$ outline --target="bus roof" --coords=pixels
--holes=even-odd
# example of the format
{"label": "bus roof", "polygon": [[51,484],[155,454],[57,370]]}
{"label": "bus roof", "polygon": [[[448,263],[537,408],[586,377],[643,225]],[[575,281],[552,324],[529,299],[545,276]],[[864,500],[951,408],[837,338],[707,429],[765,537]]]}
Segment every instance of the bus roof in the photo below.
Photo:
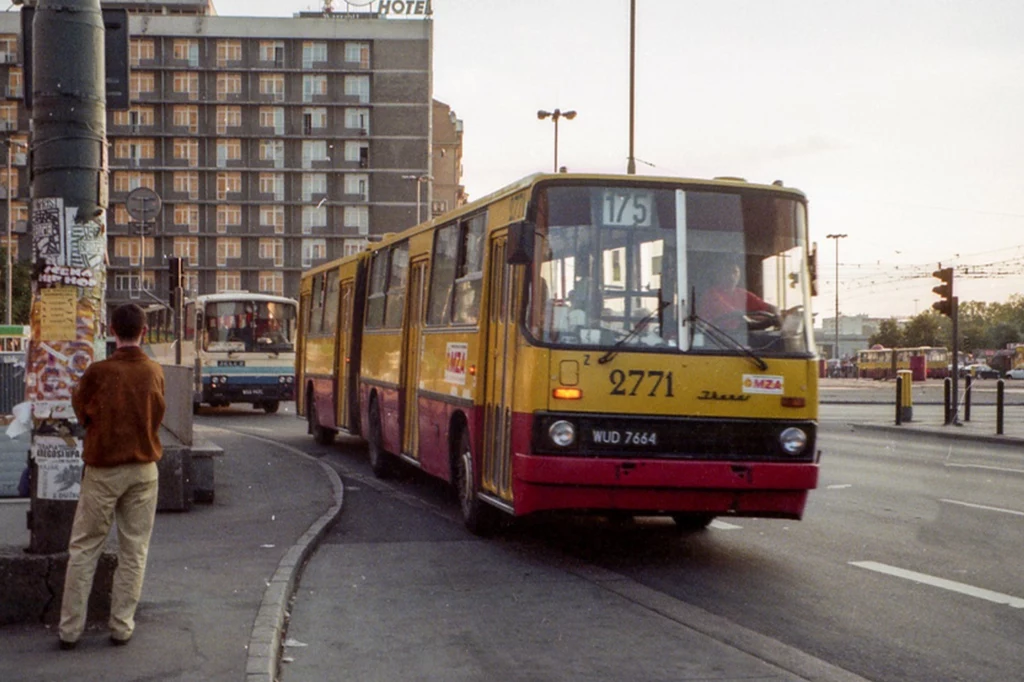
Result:
{"label": "bus roof", "polygon": [[807,201],[803,191],[783,185],[780,180],[770,184],[750,183],[740,178],[724,177],[705,179],[665,176],[603,174],[593,173],[535,173],[518,180],[478,199],[424,222],[401,231],[389,233],[380,237],[379,241],[371,242],[367,250],[358,254],[341,257],[309,269],[302,273],[303,278],[337,267],[339,263],[348,261],[385,245],[406,239],[425,230],[433,229],[438,224],[447,223],[464,215],[470,214],[490,204],[540,183],[555,181],[576,184],[591,182],[608,183],[682,185],[710,188],[744,188],[791,195],[794,200]]}
{"label": "bus roof", "polygon": [[288,303],[297,305],[297,301],[286,297],[243,291],[237,291],[233,292],[225,292],[210,294],[200,295],[190,300],[200,303],[242,301]]}

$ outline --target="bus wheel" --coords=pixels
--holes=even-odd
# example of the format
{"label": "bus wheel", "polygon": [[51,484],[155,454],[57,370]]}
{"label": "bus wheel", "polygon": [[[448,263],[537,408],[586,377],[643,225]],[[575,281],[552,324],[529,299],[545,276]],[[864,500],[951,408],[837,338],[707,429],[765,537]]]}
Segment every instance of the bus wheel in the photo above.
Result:
{"label": "bus wheel", "polygon": [[394,469],[390,454],[383,449],[382,440],[382,429],[377,400],[373,399],[370,404],[368,417],[369,421],[368,448],[369,460],[372,471],[377,478],[388,478],[393,475]]}
{"label": "bus wheel", "polygon": [[467,428],[462,428],[457,455],[455,478],[454,482],[465,526],[475,535],[484,536],[492,534],[497,528],[499,521],[497,510],[478,498],[469,434]]}
{"label": "bus wheel", "polygon": [[262,404],[263,411],[268,414],[272,414],[277,412],[279,408],[279,401],[271,400],[272,401],[267,401]]}
{"label": "bus wheel", "polygon": [[674,521],[677,529],[681,532],[694,532],[706,529],[715,517],[713,514],[692,513],[678,513],[671,515]]}
{"label": "bus wheel", "polygon": [[[331,429],[323,427],[319,422],[315,405],[310,399],[307,404],[309,405],[307,412],[308,418],[309,431],[313,436],[315,443],[322,445],[331,445],[334,441],[335,435],[335,431]],[[276,402],[275,404],[275,412],[276,410]]]}

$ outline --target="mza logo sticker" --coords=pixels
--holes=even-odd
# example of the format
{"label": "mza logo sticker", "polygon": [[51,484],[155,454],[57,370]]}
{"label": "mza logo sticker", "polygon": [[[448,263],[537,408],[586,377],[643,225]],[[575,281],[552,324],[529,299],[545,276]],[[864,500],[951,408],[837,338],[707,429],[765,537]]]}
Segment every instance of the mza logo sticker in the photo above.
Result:
{"label": "mza logo sticker", "polygon": [[448,343],[446,347],[446,355],[445,382],[453,384],[462,385],[466,385],[466,371],[468,360],[468,344],[464,343]]}
{"label": "mza logo sticker", "polygon": [[742,389],[743,393],[764,394],[783,394],[784,390],[784,377],[780,376],[758,375],[743,375],[743,380]]}

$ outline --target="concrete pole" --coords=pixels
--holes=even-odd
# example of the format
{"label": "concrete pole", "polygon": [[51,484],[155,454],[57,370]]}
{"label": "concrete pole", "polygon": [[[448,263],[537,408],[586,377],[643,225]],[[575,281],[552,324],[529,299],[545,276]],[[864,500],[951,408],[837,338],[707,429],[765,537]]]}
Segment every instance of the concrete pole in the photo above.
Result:
{"label": "concrete pole", "polygon": [[34,269],[30,343],[26,376],[26,401],[32,403],[32,488],[29,522],[31,554],[66,552],[82,474],[81,449],[82,431],[70,407],[71,392],[104,340],[100,333],[105,321],[107,171],[104,25],[99,0],[38,0],[32,26],[32,91],[32,133],[31,216]]}

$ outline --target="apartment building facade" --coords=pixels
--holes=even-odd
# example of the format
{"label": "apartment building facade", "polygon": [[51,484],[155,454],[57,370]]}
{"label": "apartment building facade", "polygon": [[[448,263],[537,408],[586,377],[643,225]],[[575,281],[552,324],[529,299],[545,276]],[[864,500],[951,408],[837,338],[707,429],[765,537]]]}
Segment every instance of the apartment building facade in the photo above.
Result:
{"label": "apartment building facade", "polygon": [[[144,303],[167,299],[167,258],[175,255],[185,259],[187,291],[198,294],[242,289],[297,297],[300,273],[313,265],[360,250],[375,236],[414,225],[419,201],[431,202],[431,184],[421,187],[405,178],[431,175],[431,23],[429,19],[392,19],[363,14],[304,13],[292,18],[219,17],[208,3],[163,1],[156,3],[104,3],[105,7],[124,7],[130,11],[130,110],[108,112],[110,206],[107,217],[109,262],[107,300],[110,307],[135,298]],[[14,143],[27,144],[30,113],[23,108],[23,72],[17,46],[20,26],[15,12],[0,17],[0,76],[8,86],[0,108],[0,124]],[[12,197],[12,227],[24,233],[29,210],[28,175],[24,155],[15,154],[12,186],[2,183]],[[124,207],[128,194],[140,186],[155,190],[162,200],[162,211],[151,225],[138,225]]]}

